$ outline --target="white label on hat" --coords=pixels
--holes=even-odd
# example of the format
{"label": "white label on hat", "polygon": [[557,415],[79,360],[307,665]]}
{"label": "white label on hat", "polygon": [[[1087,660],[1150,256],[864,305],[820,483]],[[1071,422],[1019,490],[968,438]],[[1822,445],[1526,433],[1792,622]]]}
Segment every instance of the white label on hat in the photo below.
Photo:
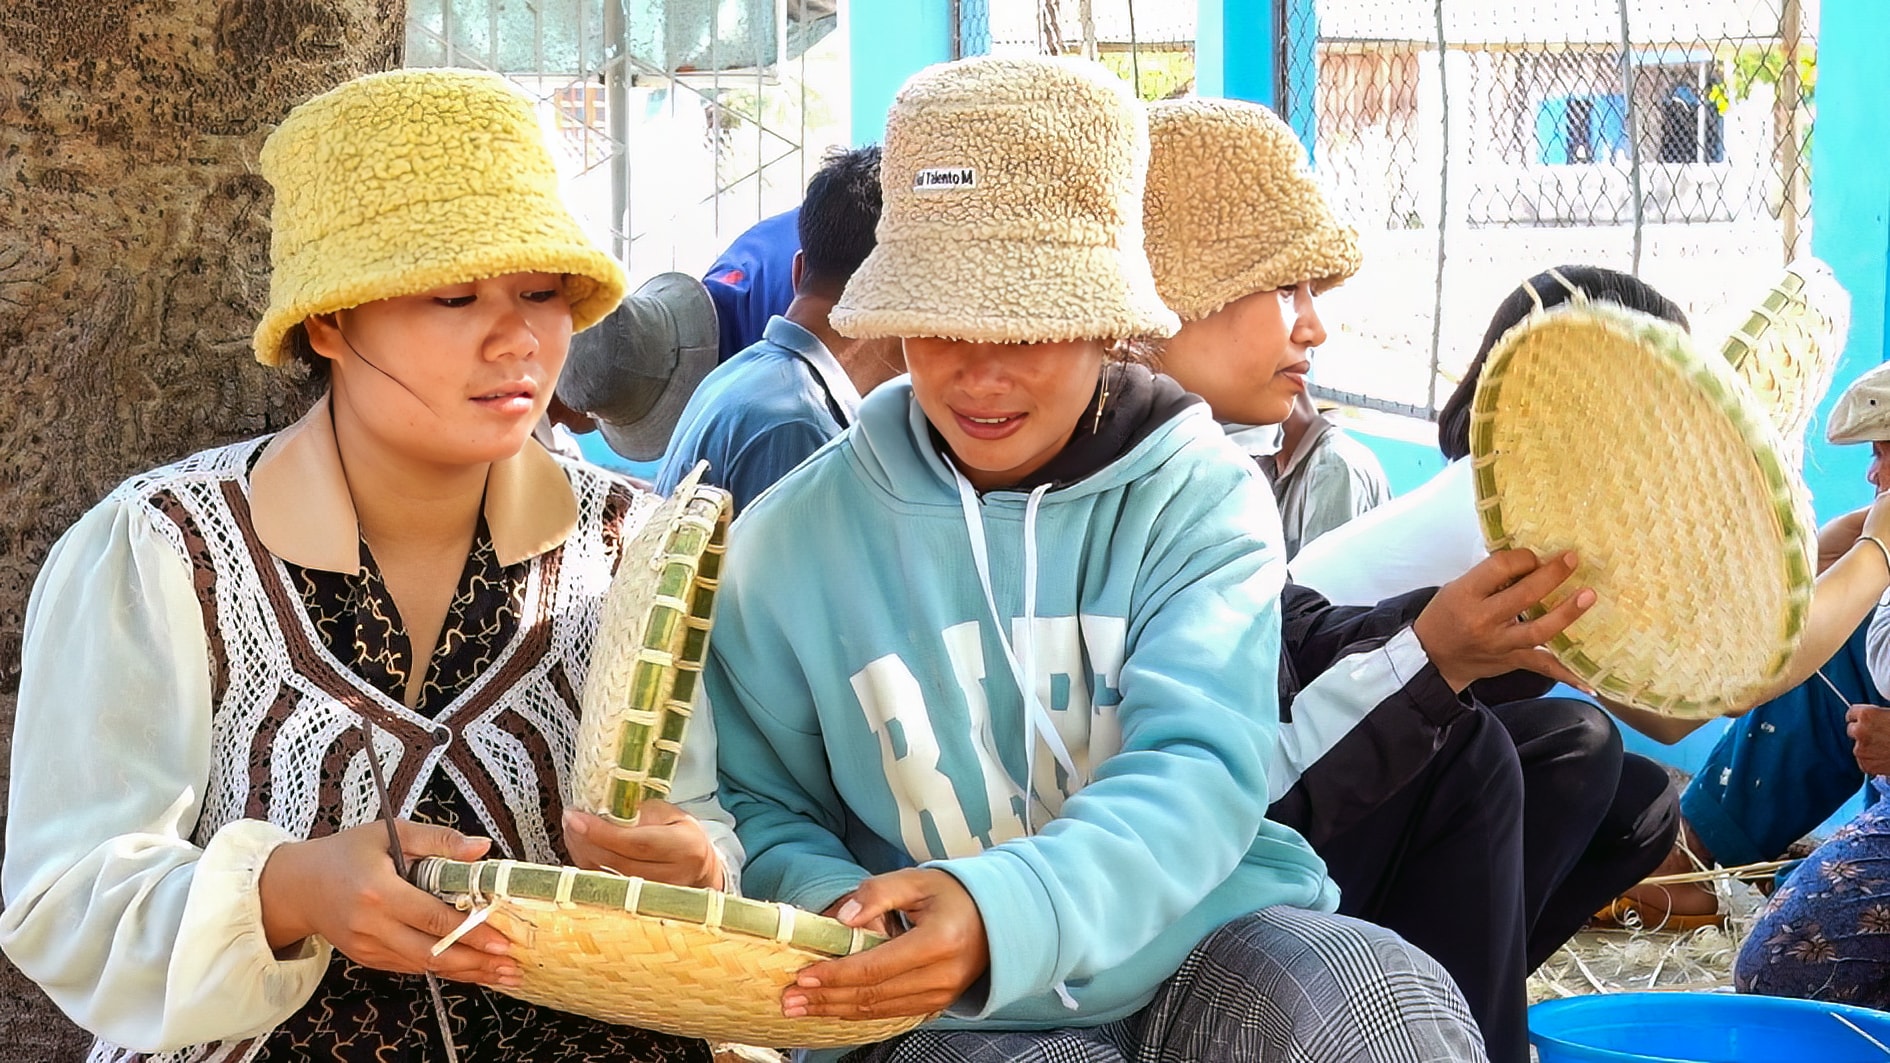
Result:
{"label": "white label on hat", "polygon": [[918,192],[951,191],[974,188],[976,184],[976,171],[970,167],[943,167],[918,170],[915,175],[913,189]]}

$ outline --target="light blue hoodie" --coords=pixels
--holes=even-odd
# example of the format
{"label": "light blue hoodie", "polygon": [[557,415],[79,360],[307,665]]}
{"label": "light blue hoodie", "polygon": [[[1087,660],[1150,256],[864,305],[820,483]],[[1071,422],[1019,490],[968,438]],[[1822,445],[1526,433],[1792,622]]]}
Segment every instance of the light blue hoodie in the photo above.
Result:
{"label": "light blue hoodie", "polygon": [[[1333,910],[1338,894],[1313,850],[1293,831],[1266,821],[1266,762],[1278,735],[1279,592],[1284,576],[1277,510],[1253,462],[1227,441],[1203,404],[1189,406],[1102,470],[1057,490],[972,495],[934,446],[908,383],[883,385],[865,401],[857,423],[753,503],[733,529],[705,682],[718,726],[722,797],[748,855],[743,884],[750,894],[821,911],[870,875],[922,863],[954,874],[976,900],[987,930],[991,968],[940,1024],[1015,1030],[1095,1025],[1133,1014],[1216,926],[1269,904]],[[1016,674],[1035,675],[1036,710],[1021,696]],[[1035,778],[1029,813],[1014,781]],[[979,537],[988,547],[988,582],[975,561]],[[1003,615],[1011,653],[991,619]]]}

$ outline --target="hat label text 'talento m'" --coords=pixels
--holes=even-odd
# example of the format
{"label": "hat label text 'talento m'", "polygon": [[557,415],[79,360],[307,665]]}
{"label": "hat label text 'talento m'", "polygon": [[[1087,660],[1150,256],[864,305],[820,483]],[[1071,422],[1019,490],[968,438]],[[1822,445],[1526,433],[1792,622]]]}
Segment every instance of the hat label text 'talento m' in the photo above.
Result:
{"label": "hat label text 'talento m'", "polygon": [[922,169],[916,172],[912,189],[917,192],[950,191],[974,188],[976,184],[976,170],[970,167],[943,167]]}

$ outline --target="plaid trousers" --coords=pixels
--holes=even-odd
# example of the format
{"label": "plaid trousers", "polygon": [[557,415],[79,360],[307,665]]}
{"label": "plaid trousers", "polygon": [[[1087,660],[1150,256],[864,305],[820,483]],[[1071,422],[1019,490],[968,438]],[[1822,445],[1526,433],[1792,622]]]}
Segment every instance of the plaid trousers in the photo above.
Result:
{"label": "plaid trousers", "polygon": [[1197,946],[1148,1006],[1133,1016],[1100,1026],[1043,1031],[920,1030],[849,1054],[843,1063],[1292,1063],[1434,1063],[1486,1060],[1481,1037],[1464,1000],[1448,974],[1427,955],[1381,927],[1348,917],[1281,906],[1262,910],[1225,925]]}

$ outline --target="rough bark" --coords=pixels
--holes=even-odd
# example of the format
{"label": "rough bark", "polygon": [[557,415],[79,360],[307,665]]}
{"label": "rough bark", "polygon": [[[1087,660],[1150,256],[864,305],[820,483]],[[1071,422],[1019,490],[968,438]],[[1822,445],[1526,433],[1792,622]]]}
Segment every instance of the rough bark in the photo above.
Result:
{"label": "rough bark", "polygon": [[[293,104],[361,73],[399,64],[405,0],[21,0],[0,4],[0,742],[11,735],[25,606],[33,577],[58,534],[126,476],[204,448],[278,429],[298,415],[310,398],[305,387],[254,363],[248,337],[267,300],[269,189],[255,169],[261,141]],[[11,965],[0,960],[0,1022],[6,1059],[78,1059],[86,1042]],[[9,774],[0,759],[0,790]]]}

